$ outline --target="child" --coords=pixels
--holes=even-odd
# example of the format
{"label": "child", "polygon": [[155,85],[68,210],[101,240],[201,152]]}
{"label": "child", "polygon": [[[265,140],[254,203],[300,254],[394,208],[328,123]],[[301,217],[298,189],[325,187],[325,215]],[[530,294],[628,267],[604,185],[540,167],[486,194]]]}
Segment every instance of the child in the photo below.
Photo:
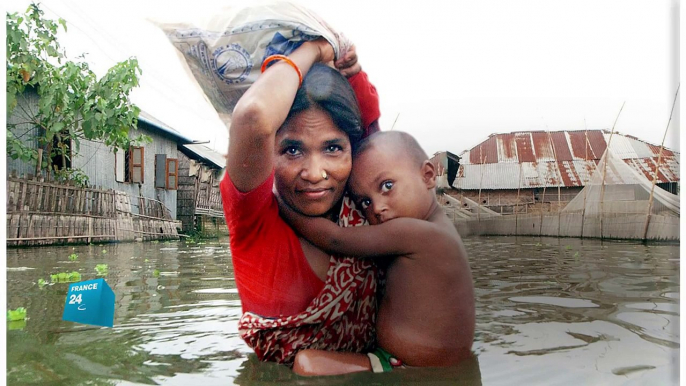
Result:
{"label": "child", "polygon": [[331,375],[365,370],[388,371],[401,363],[410,366],[451,366],[469,356],[474,334],[475,320],[473,285],[465,249],[455,228],[438,204],[435,194],[435,168],[414,138],[408,134],[400,132],[379,132],[362,141],[353,154],[353,167],[347,188],[373,227],[341,228],[327,219],[302,216],[281,204],[282,216],[310,242],[329,253],[378,259],[393,258],[387,270],[386,288],[379,310],[377,324],[377,337],[381,349],[367,355],[363,354],[305,350],[298,353],[295,360],[294,372],[305,375]]}

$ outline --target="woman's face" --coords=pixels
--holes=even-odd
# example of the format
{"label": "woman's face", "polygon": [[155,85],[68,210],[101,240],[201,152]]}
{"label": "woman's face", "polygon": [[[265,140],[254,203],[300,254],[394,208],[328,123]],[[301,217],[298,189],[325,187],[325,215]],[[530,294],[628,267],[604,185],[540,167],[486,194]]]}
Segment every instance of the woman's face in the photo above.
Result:
{"label": "woman's face", "polygon": [[330,211],[343,195],[352,166],[351,147],[348,135],[336,127],[330,117],[324,110],[317,108],[310,108],[295,115],[286,121],[276,135],[275,179],[276,189],[283,200],[296,211],[309,216],[321,216]]}

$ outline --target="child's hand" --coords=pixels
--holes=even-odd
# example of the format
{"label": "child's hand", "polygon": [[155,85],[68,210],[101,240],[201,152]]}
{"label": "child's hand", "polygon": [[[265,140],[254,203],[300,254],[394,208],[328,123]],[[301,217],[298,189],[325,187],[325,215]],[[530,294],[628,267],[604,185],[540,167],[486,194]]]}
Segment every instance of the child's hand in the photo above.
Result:
{"label": "child's hand", "polygon": [[361,70],[361,66],[358,61],[356,50],[354,45],[352,45],[344,56],[334,63],[336,69],[338,69],[342,75],[348,78],[360,72]]}

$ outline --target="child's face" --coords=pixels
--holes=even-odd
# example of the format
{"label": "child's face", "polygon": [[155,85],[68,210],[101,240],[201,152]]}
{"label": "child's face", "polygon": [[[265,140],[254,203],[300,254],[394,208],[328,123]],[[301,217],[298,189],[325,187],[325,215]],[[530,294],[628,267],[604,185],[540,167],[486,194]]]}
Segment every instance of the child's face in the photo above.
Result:
{"label": "child's face", "polygon": [[358,206],[372,225],[379,224],[395,218],[405,217],[423,219],[427,218],[431,208],[433,191],[431,190],[435,185],[433,168],[425,164],[419,165],[401,151],[393,151],[392,146],[375,145],[353,160],[352,172],[349,182],[349,188]]}

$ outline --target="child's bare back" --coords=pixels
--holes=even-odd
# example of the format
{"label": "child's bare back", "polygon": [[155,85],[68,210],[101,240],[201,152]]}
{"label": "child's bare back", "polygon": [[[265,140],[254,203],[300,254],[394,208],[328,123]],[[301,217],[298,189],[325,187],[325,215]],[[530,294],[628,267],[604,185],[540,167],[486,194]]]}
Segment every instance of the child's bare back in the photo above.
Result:
{"label": "child's bare back", "polygon": [[[475,318],[473,284],[465,250],[458,233],[438,204],[435,194],[435,169],[414,139],[406,133],[394,132],[380,132],[366,139],[355,152],[351,176],[347,186],[372,227],[340,228],[324,219],[307,218],[284,208],[283,215],[299,233],[314,244],[328,252],[370,258],[393,258],[387,270],[387,281],[377,320],[377,334],[379,346],[409,366],[451,366],[469,356],[474,335]],[[363,364],[362,360],[350,353],[307,353],[303,373],[326,374],[360,371],[360,367],[346,365],[350,363]]]}
{"label": "child's bare back", "polygon": [[377,338],[380,346],[411,366],[451,366],[469,356],[474,334],[474,300],[472,280],[463,245],[455,229],[441,209],[437,208],[425,225],[433,229],[433,238],[417,241],[417,252],[396,258],[388,267],[386,289],[379,310],[377,322]]}

